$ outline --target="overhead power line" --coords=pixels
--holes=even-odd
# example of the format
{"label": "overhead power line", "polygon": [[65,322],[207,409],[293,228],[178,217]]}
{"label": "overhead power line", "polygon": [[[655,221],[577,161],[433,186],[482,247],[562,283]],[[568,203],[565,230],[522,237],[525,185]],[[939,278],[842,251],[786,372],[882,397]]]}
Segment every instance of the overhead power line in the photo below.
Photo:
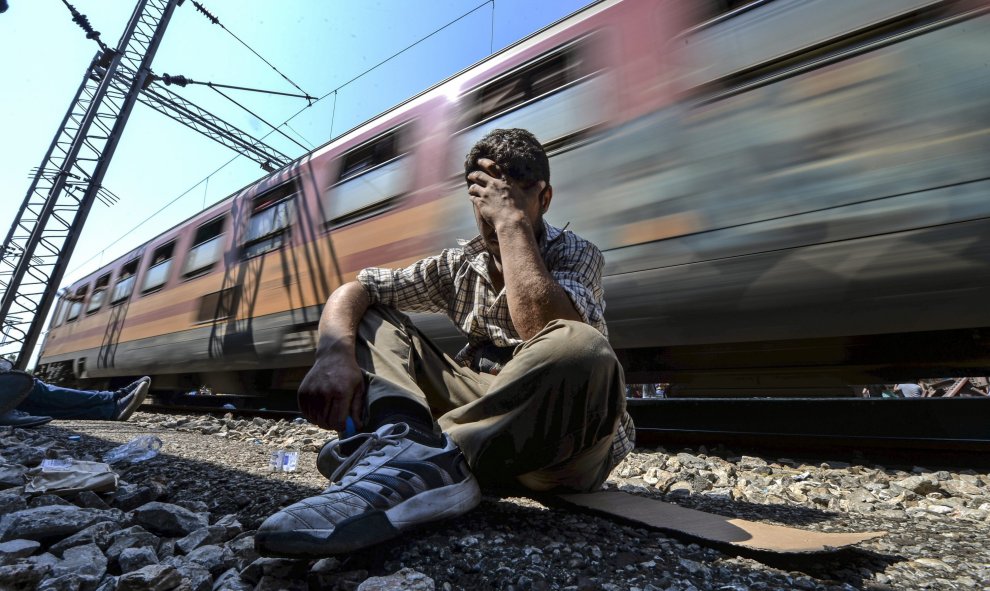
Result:
{"label": "overhead power line", "polygon": [[[135,231],[170,207],[179,200],[187,195],[200,185],[208,182],[210,178],[218,173],[244,154],[240,151],[219,167],[194,184],[153,213],[148,216],[112,241],[110,245],[115,244]],[[104,247],[101,251],[76,266],[67,273],[71,274],[74,273],[82,268],[86,265],[104,254],[109,245]],[[262,142],[275,131],[271,131],[262,137],[258,140]]]}
{"label": "overhead power line", "polygon": [[325,98],[334,92],[338,91],[379,67],[390,61],[405,52],[470,15],[490,3],[494,3],[494,0],[487,0],[472,9],[414,42],[367,69],[325,94],[321,98]]}
{"label": "overhead power line", "polygon": [[311,150],[315,149],[315,145],[314,145],[297,130],[287,123],[283,124],[283,125],[297,135],[301,139],[309,145],[309,149]]}
{"label": "overhead power line", "polygon": [[255,113],[242,104],[231,97],[214,86],[210,86],[213,90],[225,98],[256,118],[267,126],[271,127],[273,131],[278,133],[294,143],[305,151],[309,151],[307,147],[300,143],[290,136],[283,132],[277,127],[270,123],[265,119]]}
{"label": "overhead power line", "polygon": [[[282,125],[286,125],[290,121],[312,106],[317,102],[321,101],[331,95],[336,96],[337,92],[381,66],[437,34],[467,17],[490,3],[494,5],[494,0],[485,0],[485,1],[426,35],[358,74],[342,84],[324,94],[313,103],[302,108],[283,122]],[[330,139],[333,139],[332,132]],[[336,99],[334,105],[334,109],[336,105]]]}
{"label": "overhead power line", "polygon": [[[93,205],[101,196],[109,201],[116,199],[109,193],[101,194],[102,182],[166,28],[179,0],[141,0],[135,8],[115,51],[109,51],[102,45],[87,69],[79,88],[34,177],[5,240],[0,268],[0,317],[4,322],[0,330],[0,349],[5,353],[18,346],[15,364],[24,369],[43,328],[42,324],[56,296],[56,289],[64,276],[67,264]],[[84,16],[63,0],[77,22],[87,33],[88,38],[98,40],[99,36]],[[117,76],[125,62],[133,61],[137,75],[120,83]]]}
{"label": "overhead power line", "polygon": [[[289,122],[303,112],[329,96],[334,95],[333,113],[331,119],[331,139],[333,139],[332,127],[336,109],[336,98],[337,92],[386,63],[467,17],[490,3],[494,6],[494,0],[487,0],[410,44],[328,92],[304,107],[288,118],[281,124],[260,138],[261,143],[281,127],[288,126]],[[110,244],[118,242],[158,215],[201,184],[205,182],[225,168],[246,152],[248,147],[238,151],[236,155],[155,212],[133,227],[127,232],[113,240]],[[73,268],[69,273],[74,273],[104,253],[107,247],[101,251]],[[212,21],[214,17],[203,9],[201,10]],[[198,10],[202,6],[193,0]]]}
{"label": "overhead power line", "polygon": [[195,0],[191,0],[194,7],[208,19],[211,23],[220,27],[249,50],[294,87],[306,96],[306,98],[312,102],[313,98],[300,87],[266,59],[222,24],[216,16],[211,13],[200,3]]}

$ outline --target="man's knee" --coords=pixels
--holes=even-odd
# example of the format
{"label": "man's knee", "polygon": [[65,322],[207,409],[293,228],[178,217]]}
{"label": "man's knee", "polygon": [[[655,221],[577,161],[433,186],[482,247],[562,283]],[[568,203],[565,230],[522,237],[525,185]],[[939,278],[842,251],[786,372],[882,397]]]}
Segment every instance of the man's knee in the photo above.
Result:
{"label": "man's knee", "polygon": [[618,368],[618,361],[605,336],[595,328],[581,321],[561,320],[553,320],[531,342],[542,338],[545,351],[555,365],[563,365],[580,372],[587,371],[591,372]]}
{"label": "man's knee", "polygon": [[386,323],[398,327],[402,327],[408,323],[410,318],[395,308],[379,304],[372,304],[365,312],[360,322],[360,327],[365,328],[370,328],[373,332]]}

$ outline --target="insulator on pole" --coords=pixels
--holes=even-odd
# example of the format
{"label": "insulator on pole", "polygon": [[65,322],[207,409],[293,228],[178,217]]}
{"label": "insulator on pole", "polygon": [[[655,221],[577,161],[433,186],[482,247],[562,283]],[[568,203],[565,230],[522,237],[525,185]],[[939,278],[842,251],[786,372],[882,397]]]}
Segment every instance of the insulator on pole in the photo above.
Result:
{"label": "insulator on pole", "polygon": [[200,3],[195,0],[192,0],[192,2],[197,11],[203,14],[212,24],[219,25],[219,21],[217,17],[212,14]]}
{"label": "insulator on pole", "polygon": [[184,87],[191,83],[194,83],[194,81],[182,75],[170,75],[166,73],[161,76],[161,78],[165,83],[167,85],[173,85]]}
{"label": "insulator on pole", "polygon": [[99,39],[100,33],[93,28],[87,16],[81,13],[71,4],[64,0],[63,1],[72,14],[72,20],[78,25],[87,33],[86,37],[89,39]]}

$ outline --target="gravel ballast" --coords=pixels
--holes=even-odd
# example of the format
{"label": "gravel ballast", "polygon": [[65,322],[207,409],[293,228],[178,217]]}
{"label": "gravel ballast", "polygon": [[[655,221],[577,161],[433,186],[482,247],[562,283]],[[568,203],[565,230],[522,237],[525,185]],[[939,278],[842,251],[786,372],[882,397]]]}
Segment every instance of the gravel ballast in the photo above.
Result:
{"label": "gravel ballast", "polygon": [[[128,589],[356,589],[667,590],[830,589],[990,589],[990,474],[968,470],[891,469],[842,458],[813,464],[794,459],[738,455],[721,447],[680,450],[637,448],[612,474],[605,486],[723,515],[819,531],[888,531],[888,535],[836,553],[801,556],[743,553],[732,547],[716,548],[532,498],[486,494],[477,509],[462,517],[417,529],[398,539],[358,554],[312,561],[260,558],[253,550],[253,530],[276,509],[321,491],[327,482],[315,469],[316,451],[333,434],[304,422],[137,413],[130,422],[58,421],[36,429],[0,429],[0,589],[73,589],[109,591]],[[140,463],[113,466],[121,479],[116,493],[25,494],[22,482],[45,457],[97,461],[114,446],[150,433],[164,441],[161,455]],[[299,451],[298,469],[293,472],[271,472],[270,455],[280,449]]]}

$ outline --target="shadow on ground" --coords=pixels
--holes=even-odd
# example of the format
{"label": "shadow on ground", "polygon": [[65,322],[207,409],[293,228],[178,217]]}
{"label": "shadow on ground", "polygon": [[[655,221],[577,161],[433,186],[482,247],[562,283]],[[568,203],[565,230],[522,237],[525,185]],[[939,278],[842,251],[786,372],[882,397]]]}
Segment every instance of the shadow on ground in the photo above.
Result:
{"label": "shadow on ground", "polygon": [[[787,556],[743,550],[733,546],[700,546],[691,538],[677,540],[657,531],[538,502],[527,498],[486,495],[477,509],[462,517],[425,526],[364,552],[338,557],[341,576],[360,581],[363,577],[389,574],[407,566],[433,577],[439,586],[448,581],[456,589],[548,589],[618,581],[642,587],[646,582],[658,587],[692,579],[699,588],[719,582],[692,570],[696,563],[729,579],[768,581],[762,588],[787,588],[790,575],[759,568],[751,563],[724,563],[731,556],[747,557],[785,571],[799,571],[813,577],[818,588],[845,583],[864,589],[885,589],[870,582],[868,577],[902,559],[857,549],[827,555]],[[211,458],[203,461],[166,453],[144,462],[119,469],[122,480],[132,483],[158,481],[166,491],[161,502],[204,501],[215,518],[235,513],[246,529],[255,529],[264,518],[286,505],[322,491],[320,486],[289,474],[268,474],[236,467],[266,465],[272,447],[231,441],[197,453]],[[835,514],[804,508],[758,505],[728,501],[717,506],[719,513],[800,526],[840,518]],[[80,433],[65,424],[43,427],[44,433],[64,446],[98,457],[120,443],[95,435],[89,426]],[[135,436],[149,432],[136,425],[105,423],[110,428]],[[69,435],[81,435],[79,441],[66,443]],[[714,588],[734,589],[717,583]]]}

